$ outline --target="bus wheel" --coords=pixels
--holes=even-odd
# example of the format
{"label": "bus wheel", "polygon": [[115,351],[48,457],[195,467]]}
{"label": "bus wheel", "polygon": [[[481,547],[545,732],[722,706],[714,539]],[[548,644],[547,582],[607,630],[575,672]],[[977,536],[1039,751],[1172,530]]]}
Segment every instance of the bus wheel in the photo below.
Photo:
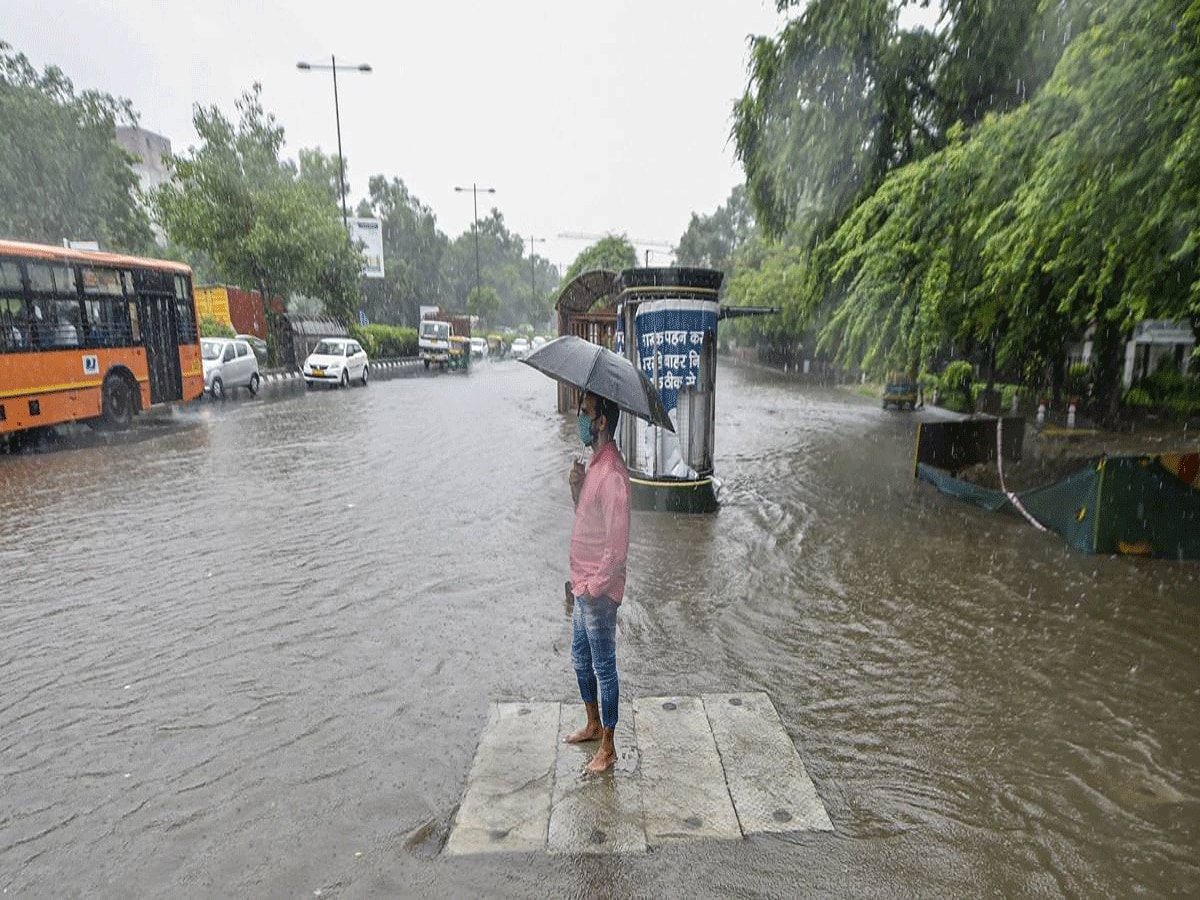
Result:
{"label": "bus wheel", "polygon": [[247,389],[251,397],[256,395],[260,386],[260,376],[257,372],[252,374],[250,381],[247,387]]}
{"label": "bus wheel", "polygon": [[102,389],[102,420],[105,426],[117,430],[123,430],[128,427],[133,417],[134,405],[130,384],[121,374],[111,373],[105,379]]}

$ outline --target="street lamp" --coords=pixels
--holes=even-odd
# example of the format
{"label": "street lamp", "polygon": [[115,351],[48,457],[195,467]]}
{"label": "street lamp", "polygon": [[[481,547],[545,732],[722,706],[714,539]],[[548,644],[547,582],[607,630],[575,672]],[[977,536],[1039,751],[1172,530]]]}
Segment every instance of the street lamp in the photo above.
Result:
{"label": "street lamp", "polygon": [[[345,190],[344,163],[340,130],[340,112],[338,100],[337,81],[338,68],[335,56],[331,55],[331,65],[313,64],[302,61],[297,63],[297,68],[304,71],[317,70],[332,71],[335,106],[335,119],[337,130],[339,177],[344,228],[348,225],[348,217]],[[364,63],[356,66],[341,66],[343,72],[348,69],[365,73],[371,73],[372,67],[368,64]]]}
{"label": "street lamp", "polygon": [[531,237],[527,238],[530,244],[531,284],[531,302],[530,313],[532,317],[537,310],[535,272],[535,263],[533,249],[534,243],[546,243],[546,238]]}
{"label": "street lamp", "polygon": [[455,186],[454,191],[459,192],[471,192],[473,196],[476,267],[477,273],[477,305],[481,300],[481,292],[482,294],[480,271],[479,234],[478,225],[477,194],[481,192],[495,194],[496,190],[490,187],[486,188],[479,188],[474,182],[470,188]]}

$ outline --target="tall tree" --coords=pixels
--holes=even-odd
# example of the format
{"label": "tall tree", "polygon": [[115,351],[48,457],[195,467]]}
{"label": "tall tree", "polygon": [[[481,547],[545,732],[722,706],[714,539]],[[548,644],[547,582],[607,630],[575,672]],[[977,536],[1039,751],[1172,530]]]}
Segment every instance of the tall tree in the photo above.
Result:
{"label": "tall tree", "polygon": [[[541,322],[549,312],[548,292],[535,290],[539,275],[544,286],[553,286],[553,269],[546,260],[534,260],[534,272],[531,280],[530,263],[525,254],[526,242],[524,237],[509,230],[500,211],[494,208],[478,224],[479,277],[482,281],[480,311],[494,322],[511,325]],[[472,304],[472,297],[476,291],[476,231],[474,225],[454,240],[445,259],[444,272],[453,308],[466,311]]]}
{"label": "tall tree", "polygon": [[340,175],[348,172],[348,166],[343,159],[341,166],[336,156],[327,155],[318,148],[298,150],[298,174],[300,180],[313,186],[323,196],[340,209],[343,190],[347,195],[351,192],[348,176],[343,180]]}
{"label": "tall tree", "polygon": [[[773,39],[759,36],[752,43],[749,88],[734,109],[733,138],[746,172],[747,184],[759,223],[768,235],[781,236],[794,227],[810,242],[826,232],[866,192],[870,192],[887,171],[923,153],[937,141],[928,112],[933,101],[930,79],[939,48],[936,37],[925,31],[901,32],[898,26],[898,4],[889,0],[814,0]],[[778,0],[780,10],[792,5],[788,0]]]}
{"label": "tall tree", "polygon": [[367,312],[373,320],[386,323],[416,325],[421,305],[445,305],[447,290],[442,267],[449,246],[447,238],[437,227],[436,218],[432,210],[411,193],[401,179],[376,175],[369,180],[369,199],[360,204],[359,214],[381,218],[383,225],[385,279],[367,279],[364,285]]}
{"label": "tall tree", "polygon": [[279,160],[285,131],[262,106],[260,85],[255,84],[236,104],[241,117],[235,126],[217,107],[195,109],[193,121],[202,145],[171,160],[177,178],[156,191],[154,203],[159,219],[173,242],[206,253],[229,280],[260,289],[265,296],[301,294],[319,298],[327,312],[349,320],[359,305],[358,278],[362,263],[360,251],[350,244],[339,210],[320,187],[298,178],[295,165]]}
{"label": "tall tree", "polygon": [[744,185],[738,185],[732,191],[727,201],[711,215],[692,214],[688,227],[679,240],[676,256],[679,265],[708,267],[723,270],[728,275],[732,269],[735,253],[755,232],[755,225]]}
{"label": "tall tree", "polygon": [[133,158],[115,142],[115,129],[118,124],[136,125],[136,116],[129,102],[90,89],[79,93],[58,68],[50,65],[39,74],[25,57],[0,40],[0,233],[13,238],[58,244],[65,238],[98,240],[104,248],[132,252],[149,252],[154,245],[148,216],[136,199],[138,180],[132,168]]}
{"label": "tall tree", "polygon": [[563,284],[568,283],[580,274],[593,269],[606,269],[617,271],[638,266],[637,251],[626,236],[609,235],[584,249],[571,264],[563,276]]}

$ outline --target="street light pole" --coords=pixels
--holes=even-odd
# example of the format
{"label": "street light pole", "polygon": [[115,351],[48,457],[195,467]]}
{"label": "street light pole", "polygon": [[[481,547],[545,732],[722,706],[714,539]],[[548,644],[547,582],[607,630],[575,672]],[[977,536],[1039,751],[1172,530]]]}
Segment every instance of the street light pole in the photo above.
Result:
{"label": "street light pole", "polygon": [[476,266],[477,282],[477,305],[480,300],[482,291],[481,284],[481,276],[477,200],[477,194],[481,192],[495,194],[496,190],[490,187],[486,188],[479,188],[474,182],[470,188],[455,186],[454,191],[459,192],[471,192],[473,197]]}
{"label": "street light pole", "polygon": [[[333,78],[333,86],[335,106],[335,119],[337,135],[339,178],[339,184],[344,227],[348,226],[348,213],[346,199],[344,167],[344,161],[340,128],[340,112],[338,96],[337,77],[338,68],[335,56],[331,54],[331,64],[327,66],[322,64],[312,64],[302,61],[297,63],[297,68],[304,71],[317,70],[331,71]],[[372,67],[365,63],[355,66],[342,66],[342,70],[351,69],[370,74]]]}
{"label": "street light pole", "polygon": [[542,243],[546,242],[546,238],[538,238],[530,236],[528,239],[530,246],[531,282],[531,301],[530,314],[533,315],[536,310],[537,305],[536,296],[535,269],[535,263],[533,249],[534,243]]}

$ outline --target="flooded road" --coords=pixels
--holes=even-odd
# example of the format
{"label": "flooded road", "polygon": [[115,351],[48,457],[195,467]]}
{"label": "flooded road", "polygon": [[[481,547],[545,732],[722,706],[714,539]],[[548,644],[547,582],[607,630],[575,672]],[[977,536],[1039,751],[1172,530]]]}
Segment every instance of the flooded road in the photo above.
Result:
{"label": "flooded road", "polygon": [[625,696],[761,690],[770,694],[827,808],[835,833],[672,844],[642,856],[441,856],[491,700],[567,700],[575,691],[561,594],[572,514],[565,474],[577,445],[574,424],[555,413],[552,383],[521,364],[498,361],[466,375],[397,379],[358,389],[199,407],[145,441],[0,457],[0,572],[0,891],[13,895],[331,896],[570,895],[1112,895],[1189,893],[1200,879],[1200,565],[1084,556],[1012,517],[987,514],[912,481],[914,419],[844,391],[803,387],[768,374],[723,365],[718,379],[717,474],[726,481],[721,512],[705,518],[636,513],[618,653]]}

